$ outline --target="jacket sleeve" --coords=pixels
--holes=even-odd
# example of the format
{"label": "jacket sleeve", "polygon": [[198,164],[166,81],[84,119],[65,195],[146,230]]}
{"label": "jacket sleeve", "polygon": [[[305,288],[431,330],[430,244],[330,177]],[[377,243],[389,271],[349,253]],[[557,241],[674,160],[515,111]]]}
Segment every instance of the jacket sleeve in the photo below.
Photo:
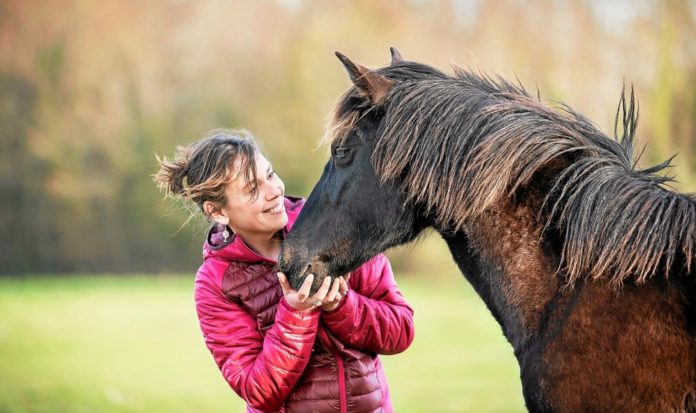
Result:
{"label": "jacket sleeve", "polygon": [[413,311],[398,289],[388,260],[382,253],[368,261],[353,272],[349,281],[350,287],[347,294],[335,310],[322,313],[323,324],[343,343],[357,349],[382,354],[397,354],[407,349],[414,339]]}
{"label": "jacket sleeve", "polygon": [[275,411],[279,410],[304,370],[310,358],[316,335],[319,317],[319,310],[301,311],[295,310],[282,298],[278,306],[274,324],[267,332],[264,338],[258,330],[256,320],[242,308],[226,298],[214,276],[200,270],[196,277],[195,292],[195,300],[197,313],[206,344],[225,379],[234,391],[253,408],[266,411]]}

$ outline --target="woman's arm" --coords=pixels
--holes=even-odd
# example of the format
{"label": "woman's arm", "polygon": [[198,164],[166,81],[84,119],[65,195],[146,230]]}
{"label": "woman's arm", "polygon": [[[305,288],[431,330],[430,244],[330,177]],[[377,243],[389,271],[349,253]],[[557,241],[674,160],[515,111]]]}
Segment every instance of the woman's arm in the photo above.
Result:
{"label": "woman's arm", "polygon": [[241,397],[253,408],[268,411],[275,411],[279,410],[304,370],[309,360],[316,335],[319,316],[319,310],[299,311],[290,306],[283,296],[278,306],[274,324],[267,332],[264,338],[257,329],[257,324],[253,317],[237,305],[231,302],[223,295],[217,282],[207,274],[200,271],[196,278],[195,294],[196,308],[205,341],[225,379],[236,393]]}
{"label": "woman's arm", "polygon": [[322,313],[322,319],[326,327],[343,343],[360,350],[384,354],[395,354],[404,351],[413,341],[414,335],[413,312],[398,289],[388,260],[382,253],[367,261],[350,275],[349,283],[351,288],[335,310]]}

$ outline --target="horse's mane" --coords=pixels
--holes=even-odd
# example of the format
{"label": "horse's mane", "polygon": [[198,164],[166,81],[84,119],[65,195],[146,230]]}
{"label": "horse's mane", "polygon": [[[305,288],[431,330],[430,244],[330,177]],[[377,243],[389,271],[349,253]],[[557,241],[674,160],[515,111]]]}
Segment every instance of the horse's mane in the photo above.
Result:
{"label": "horse's mane", "polygon": [[[638,115],[633,90],[628,99],[622,91],[613,139],[606,136],[590,121],[563,104],[552,106],[529,94],[522,85],[457,68],[453,77],[428,66],[409,62],[377,70],[396,83],[380,106],[370,106],[353,87],[337,105],[331,139],[342,140],[360,118],[374,109],[383,113],[371,161],[382,181],[400,178],[408,200],[424,206],[435,218],[440,227],[457,231],[494,204],[511,198],[554,164],[562,165],[549,182],[540,213],[545,230],[556,229],[562,238],[561,267],[570,284],[582,277],[607,279],[617,286],[629,277],[640,284],[661,271],[666,277],[677,260],[690,272],[696,233],[696,203],[691,196],[673,192],[664,186],[671,178],[655,174],[670,165],[671,159],[651,168],[638,169],[634,149],[634,138]],[[622,126],[622,136],[618,137],[617,126]]]}

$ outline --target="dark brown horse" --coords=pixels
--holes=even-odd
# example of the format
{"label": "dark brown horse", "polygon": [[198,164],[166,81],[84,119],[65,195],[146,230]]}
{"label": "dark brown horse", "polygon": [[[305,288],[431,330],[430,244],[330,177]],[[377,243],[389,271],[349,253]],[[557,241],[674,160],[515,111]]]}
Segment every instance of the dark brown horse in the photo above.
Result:
{"label": "dark brown horse", "polygon": [[343,274],[382,250],[414,240],[428,226],[438,231],[447,243],[455,261],[500,324],[518,359],[527,409],[538,412],[696,412],[696,278],[693,267],[696,248],[696,200],[665,187],[669,179],[654,174],[670,164],[637,170],[632,143],[637,119],[633,94],[622,95],[616,119],[623,135],[610,140],[595,125],[566,106],[552,108],[517,84],[457,69],[452,77],[424,64],[406,61],[392,48],[392,64],[372,71],[337,53],[354,85],[339,101],[329,135],[332,155],[284,246],[281,266],[296,287],[308,272],[316,274],[317,283],[327,275]]}

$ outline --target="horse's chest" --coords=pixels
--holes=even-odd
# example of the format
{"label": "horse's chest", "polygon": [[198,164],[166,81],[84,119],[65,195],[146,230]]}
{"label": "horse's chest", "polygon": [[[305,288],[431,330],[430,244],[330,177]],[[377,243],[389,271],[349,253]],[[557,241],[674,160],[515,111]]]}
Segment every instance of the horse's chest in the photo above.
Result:
{"label": "horse's chest", "polygon": [[273,323],[279,301],[282,296],[282,291],[273,266],[261,263],[232,263],[225,273],[222,283],[222,290],[227,299],[240,306],[256,319],[259,330],[264,333]]}

